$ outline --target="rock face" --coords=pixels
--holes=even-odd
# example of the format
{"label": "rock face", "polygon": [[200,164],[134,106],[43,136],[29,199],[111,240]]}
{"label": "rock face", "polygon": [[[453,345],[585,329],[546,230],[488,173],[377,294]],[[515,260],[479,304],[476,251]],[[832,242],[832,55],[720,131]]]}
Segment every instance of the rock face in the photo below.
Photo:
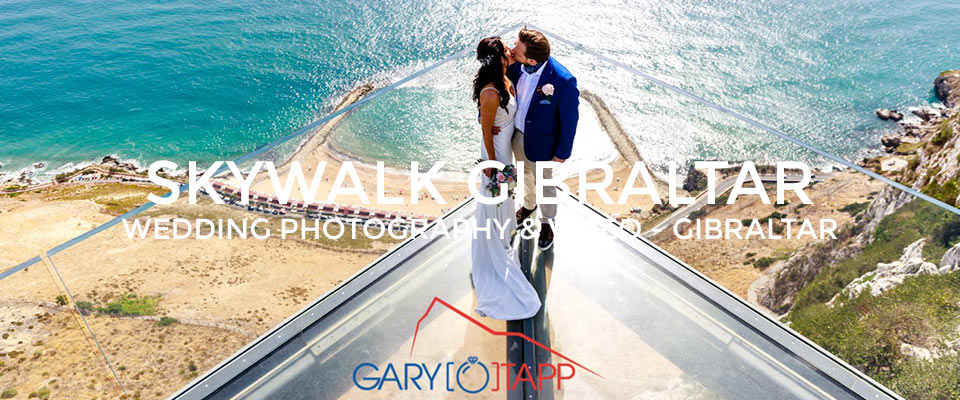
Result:
{"label": "rock face", "polygon": [[881,138],[881,144],[886,148],[890,148],[890,149],[898,147],[902,142],[901,136],[891,135],[883,135]]}
{"label": "rock face", "polygon": [[[955,131],[960,132],[960,119],[956,118],[960,111],[960,70],[942,73],[935,82],[938,95],[946,105],[935,103],[928,106],[911,108],[905,117],[895,110],[887,109],[877,110],[877,116],[884,119],[900,118],[901,134],[884,135],[881,141],[888,153],[902,152],[917,156],[905,164],[902,158],[875,165],[882,170],[890,171],[901,170],[905,171],[901,182],[918,190],[922,190],[931,177],[941,184],[960,175],[960,135],[955,135],[940,146],[929,149],[920,145],[932,139],[941,129],[943,121],[950,118]],[[751,285],[750,300],[778,314],[788,312],[793,305],[796,293],[808,285],[823,269],[859,254],[866,245],[870,243],[880,221],[915,198],[909,194],[887,186],[874,199],[855,224],[847,225],[839,231],[837,240],[809,243],[800,248],[788,260],[776,264],[767,270],[766,274]],[[892,263],[879,265],[870,277],[862,277],[856,281],[859,287],[849,289],[881,293],[900,283],[909,274],[931,273],[942,274],[960,269],[960,246],[946,252],[939,266],[908,255]],[[867,282],[879,279],[879,283]]]}
{"label": "rock face", "polygon": [[945,253],[940,262],[940,267],[930,262],[925,262],[922,258],[922,253],[925,243],[925,239],[920,239],[905,249],[900,259],[891,263],[879,263],[876,270],[865,274],[852,282],[839,294],[831,300],[829,304],[833,304],[838,297],[846,293],[849,299],[856,297],[866,290],[873,296],[878,296],[884,292],[901,284],[907,277],[921,275],[941,275],[960,270],[960,244],[954,246]]}
{"label": "rock face", "polygon": [[908,246],[899,260],[889,263],[879,263],[876,270],[865,274],[852,282],[828,304],[833,304],[837,297],[841,296],[845,293],[850,298],[855,298],[865,291],[875,297],[901,284],[907,277],[921,275],[935,275],[939,274],[937,266],[922,259],[922,251],[927,239],[921,239]]}
{"label": "rock face", "polygon": [[796,292],[808,285],[825,267],[859,254],[865,245],[871,241],[877,226],[882,219],[914,198],[909,194],[892,187],[886,187],[877,196],[863,213],[859,224],[849,231],[840,230],[837,240],[831,240],[823,243],[811,242],[800,249],[789,259],[770,268],[767,273],[767,278],[754,287],[756,303],[778,314],[786,313],[792,307]]}
{"label": "rock face", "polygon": [[912,345],[907,343],[901,343],[900,351],[904,356],[916,359],[926,361],[931,361],[934,357],[933,352],[929,349],[923,347],[917,346]]}
{"label": "rock face", "polygon": [[879,109],[875,111],[879,118],[883,120],[888,120],[899,121],[903,119],[903,115],[896,110],[884,109]]}
{"label": "rock face", "polygon": [[938,271],[940,274],[944,274],[959,270],[960,270],[960,244],[957,244],[947,251],[942,258],[940,263],[940,267]]}
{"label": "rock face", "polygon": [[948,107],[954,107],[960,104],[960,70],[954,70],[941,73],[934,81],[937,95],[944,104]]}

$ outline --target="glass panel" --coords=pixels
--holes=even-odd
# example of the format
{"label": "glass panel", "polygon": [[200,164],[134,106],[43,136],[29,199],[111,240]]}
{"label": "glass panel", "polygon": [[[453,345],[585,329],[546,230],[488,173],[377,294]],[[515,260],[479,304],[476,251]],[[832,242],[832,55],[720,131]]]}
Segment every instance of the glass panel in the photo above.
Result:
{"label": "glass panel", "polygon": [[[218,391],[212,398],[262,399],[267,398],[303,399],[334,398],[393,398],[413,390],[413,384],[402,381],[403,389],[394,381],[385,381],[377,387],[388,366],[403,376],[406,364],[416,365],[406,372],[411,377],[425,371],[435,375],[438,364],[444,369],[449,361],[457,368],[474,356],[490,370],[492,386],[493,362],[505,362],[506,342],[502,337],[493,335],[441,303],[432,303],[435,297],[466,313],[494,331],[506,331],[506,323],[478,316],[472,311],[476,304],[470,281],[470,252],[469,235],[457,238],[441,237],[431,241],[425,238],[418,239],[374,265],[364,273],[374,284],[364,287],[364,279],[359,277],[335,293],[331,293],[326,301],[335,302],[346,293],[360,289],[358,293],[303,330],[299,335]],[[471,390],[484,386],[484,375],[471,373],[464,367],[462,385]],[[462,390],[450,393],[439,387],[441,380],[437,379],[433,394],[457,398],[465,395]],[[456,214],[458,218],[469,218],[474,206],[468,205],[465,210]],[[490,394],[488,389],[480,397],[502,397],[501,393]],[[420,379],[423,390],[430,388],[428,380]],[[376,386],[375,392],[360,388]],[[355,370],[359,384],[353,382]],[[413,340],[417,331],[415,347]]]}
{"label": "glass panel", "polygon": [[[555,250],[536,253],[533,271],[536,280],[546,297],[544,313],[537,322],[539,334],[548,337],[552,348],[560,348],[603,377],[579,371],[577,378],[565,383],[562,395],[571,398],[605,397],[616,398],[855,398],[852,394],[747,324],[677,279],[652,258],[656,251],[640,242],[632,245],[604,233],[605,224],[594,212],[582,207],[566,206],[557,221]],[[556,358],[538,351],[538,362],[557,362]],[[604,254],[603,260],[597,260],[596,254]],[[575,202],[568,197],[567,204]]]}
{"label": "glass panel", "polygon": [[[0,389],[5,395],[15,393],[16,398],[61,398],[108,399],[119,398],[122,394],[116,380],[107,367],[104,359],[69,296],[62,288],[54,272],[44,262],[38,261],[28,267],[0,280]],[[79,304],[81,310],[85,310],[85,304]]]}
{"label": "glass panel", "polygon": [[[614,227],[596,213],[567,199],[561,207],[563,221],[558,223],[555,250],[535,253],[531,278],[545,299],[545,307],[535,319],[506,329],[531,338],[513,342],[522,349],[529,365],[575,363],[577,372],[558,389],[551,382],[536,389],[538,398],[767,398],[857,398],[841,386],[773,340],[678,279],[675,270],[685,271],[689,278],[699,279],[672,261],[674,271],[667,271],[661,254],[639,241],[631,244],[606,234],[602,227]],[[376,264],[277,332],[285,334],[315,309],[335,308],[262,360],[238,357],[254,365],[214,393],[213,398],[390,398],[422,395],[460,397],[462,392],[406,390],[399,390],[386,369],[403,367],[410,363],[459,365],[473,354],[487,366],[517,359],[505,356],[508,339],[487,332],[438,303],[415,330],[435,295],[470,315],[474,300],[469,282],[469,245],[465,239],[418,239]],[[499,391],[483,390],[482,397],[512,398],[501,386]],[[495,331],[502,331],[505,324],[476,317]],[[464,211],[452,214],[452,219],[471,215],[472,203]],[[401,384],[419,368],[409,372],[397,371]],[[413,332],[419,333],[411,355]],[[360,389],[369,384],[373,391]]]}
{"label": "glass panel", "polygon": [[[950,132],[960,126],[936,108],[919,108],[900,125],[890,123],[872,131],[830,132],[790,129],[798,121],[770,119],[762,122],[834,153],[838,157],[825,156],[708,106],[655,87],[643,92],[643,83],[632,86],[629,80],[611,86],[633,93],[650,93],[642,98],[656,99],[642,108],[616,101],[615,91],[607,89],[610,109],[632,136],[656,176],[667,179],[665,162],[681,165],[677,187],[691,185],[680,193],[699,197],[694,206],[654,207],[649,201],[633,200],[626,207],[608,206],[589,196],[588,200],[614,217],[641,219],[646,238],[742,298],[778,317],[781,321],[877,381],[908,398],[925,397],[930,391],[949,390],[951,383],[924,386],[928,376],[920,371],[940,371],[937,378],[949,383],[953,372],[958,300],[956,262],[960,215],[844,164],[844,160],[955,207],[957,199],[956,142]],[[812,168],[812,182],[803,190],[811,202],[805,205],[793,191],[787,191],[785,204],[776,204],[775,162],[800,160]],[[738,198],[735,204],[725,205],[743,161],[755,161],[771,204],[764,204],[755,194]],[[735,167],[717,174],[718,204],[706,204],[706,170],[691,172],[690,166],[698,160],[725,160]],[[637,115],[652,118],[663,122],[659,128],[636,122]],[[797,170],[787,172],[787,181],[796,182]],[[664,139],[674,147],[657,146]],[[751,115],[753,110],[741,106],[740,110]],[[890,136],[880,139],[880,130]],[[671,82],[685,88],[685,82]],[[660,195],[666,201],[666,187]],[[923,357],[929,351],[937,356]]]}
{"label": "glass panel", "polygon": [[[155,207],[106,230],[50,257],[78,301],[90,302],[92,310],[88,320],[128,394],[140,393],[141,398],[165,398],[257,337],[373,260],[380,251],[372,241],[321,241],[271,238],[260,240],[253,237],[253,224],[259,217],[263,219],[256,229],[261,233],[266,229],[277,230],[280,224],[275,216],[226,205],[214,205],[208,199],[191,206],[184,197],[171,205]],[[220,228],[198,225],[197,220],[224,221],[224,238],[199,239],[195,236],[179,240],[157,239],[155,225],[145,229],[144,239],[139,237],[133,223],[152,223],[165,218],[182,218],[204,234]],[[240,239],[237,232],[230,240],[228,218],[242,226],[246,220],[248,239]],[[348,254],[343,252],[344,246],[353,246]]]}

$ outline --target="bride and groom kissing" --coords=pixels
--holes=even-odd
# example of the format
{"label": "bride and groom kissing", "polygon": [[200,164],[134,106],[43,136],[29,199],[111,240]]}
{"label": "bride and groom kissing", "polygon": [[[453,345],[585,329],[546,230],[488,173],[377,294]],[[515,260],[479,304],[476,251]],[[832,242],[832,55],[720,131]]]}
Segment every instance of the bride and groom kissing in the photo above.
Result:
{"label": "bride and groom kissing", "polygon": [[[554,241],[553,223],[557,210],[557,204],[537,204],[536,181],[537,163],[563,162],[570,157],[578,120],[579,93],[576,80],[567,69],[550,55],[550,43],[541,32],[522,28],[512,49],[499,37],[488,37],[479,42],[476,59],[481,63],[474,80],[473,97],[477,104],[482,135],[480,150],[482,160],[495,160],[509,166],[522,162],[524,174],[524,194],[521,207],[515,211],[513,199],[508,197],[500,204],[477,203],[476,218],[477,227],[488,232],[498,232],[493,226],[507,227],[499,232],[515,232],[518,225],[530,226],[532,221],[525,223],[539,208],[541,224],[537,243],[542,252],[551,249]],[[510,235],[476,234],[472,243],[472,280],[478,302],[475,311],[480,315],[502,320],[516,320],[529,318],[536,314],[541,305],[538,294],[521,270],[518,256]],[[494,168],[484,169],[484,190],[490,193],[490,182],[504,176]],[[556,187],[543,185],[543,198],[556,198]],[[554,171],[543,163],[541,178],[551,179]]]}

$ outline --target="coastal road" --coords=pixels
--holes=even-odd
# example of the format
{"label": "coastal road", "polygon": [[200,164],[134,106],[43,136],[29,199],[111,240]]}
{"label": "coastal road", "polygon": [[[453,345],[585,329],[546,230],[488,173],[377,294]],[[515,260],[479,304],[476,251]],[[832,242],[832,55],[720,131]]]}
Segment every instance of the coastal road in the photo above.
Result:
{"label": "coastal road", "polygon": [[[672,213],[670,216],[642,234],[643,237],[650,238],[673,225],[678,221],[701,209],[707,205],[707,191],[705,190],[695,198],[694,203],[687,205]],[[721,180],[717,185],[716,196],[718,197],[730,190],[733,186],[736,180],[737,176],[731,176]],[[818,172],[811,177],[811,182],[819,182],[831,177],[836,173],[833,172]],[[802,179],[802,175],[787,175],[784,182],[793,183],[798,182]],[[772,182],[776,182],[776,175],[760,175],[761,181],[765,183]]]}

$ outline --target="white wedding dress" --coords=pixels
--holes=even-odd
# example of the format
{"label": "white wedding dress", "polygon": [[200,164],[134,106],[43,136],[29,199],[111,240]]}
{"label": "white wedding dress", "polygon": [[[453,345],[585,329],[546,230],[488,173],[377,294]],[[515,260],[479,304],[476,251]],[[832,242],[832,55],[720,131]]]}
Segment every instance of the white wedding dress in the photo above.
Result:
{"label": "white wedding dress", "polygon": [[[521,270],[518,255],[511,245],[511,232],[516,229],[514,200],[509,198],[499,204],[484,204],[477,202],[476,221],[478,228],[489,227],[489,237],[484,230],[478,230],[472,240],[472,278],[477,299],[476,312],[480,315],[500,320],[517,320],[529,318],[536,314],[541,305],[538,295]],[[506,109],[498,107],[494,125],[500,127],[500,133],[493,136],[496,160],[504,164],[514,164],[511,143],[514,130],[514,117],[517,107],[515,99],[512,95]],[[481,136],[480,144],[482,160],[489,160],[483,141]],[[488,179],[484,176],[482,189],[486,196],[492,196],[486,188]],[[500,229],[505,226],[502,236]],[[491,87],[483,90],[496,90]]]}

